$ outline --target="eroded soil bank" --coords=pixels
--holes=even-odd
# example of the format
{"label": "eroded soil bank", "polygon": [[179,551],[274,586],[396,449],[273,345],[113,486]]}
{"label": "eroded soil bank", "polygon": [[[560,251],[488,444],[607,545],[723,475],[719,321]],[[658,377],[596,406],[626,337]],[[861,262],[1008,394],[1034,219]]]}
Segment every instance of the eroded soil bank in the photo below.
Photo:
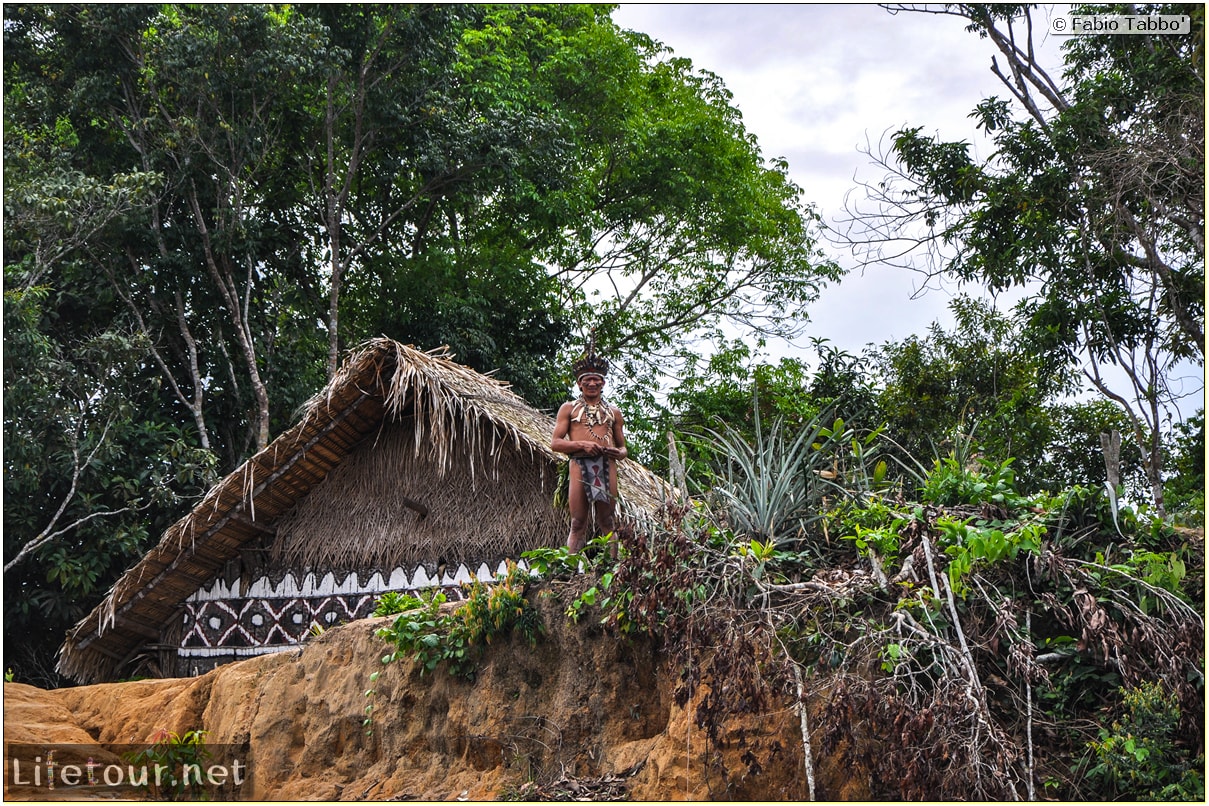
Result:
{"label": "eroded soil bank", "polygon": [[[546,634],[534,647],[516,637],[490,646],[473,680],[451,677],[442,667],[424,676],[411,662],[380,663],[387,646],[373,632],[391,619],[371,619],[331,629],[298,649],[230,664],[197,678],[135,681],[47,691],[20,684],[5,684],[4,718],[6,743],[126,745],[152,741],[159,732],[206,731],[206,743],[232,747],[248,770],[237,796],[249,799],[330,800],[499,800],[558,789],[582,796],[625,796],[633,800],[805,800],[808,792],[799,715],[791,705],[725,725],[720,756],[693,721],[697,699],[678,707],[673,695],[680,674],[650,641],[620,639],[592,626],[568,624],[555,605],[545,605]],[[816,798],[831,800],[863,799],[869,791],[850,771],[819,757],[815,749]],[[25,794],[10,786],[6,774],[6,794],[19,799]],[[363,725],[369,703],[373,705],[371,731]]]}

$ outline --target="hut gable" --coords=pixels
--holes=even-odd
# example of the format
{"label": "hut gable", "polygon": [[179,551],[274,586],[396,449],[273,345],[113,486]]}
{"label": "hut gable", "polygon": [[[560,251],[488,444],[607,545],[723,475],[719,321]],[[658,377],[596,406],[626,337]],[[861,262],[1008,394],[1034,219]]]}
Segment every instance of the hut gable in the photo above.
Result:
{"label": "hut gable", "polygon": [[[386,339],[375,339],[355,351],[325,389],[304,405],[299,422],[221,481],[113,586],[106,599],[69,632],[59,656],[59,672],[83,683],[111,680],[142,668],[165,674],[197,673],[226,660],[295,646],[312,629],[370,615],[376,595],[388,590],[408,590],[494,577],[505,559],[540,545],[558,545],[566,535],[568,515],[551,504],[563,457],[548,448],[554,421],[528,406],[503,383],[455,363],[445,350],[426,352]],[[666,496],[665,484],[628,459],[618,469],[621,514],[652,514]]]}

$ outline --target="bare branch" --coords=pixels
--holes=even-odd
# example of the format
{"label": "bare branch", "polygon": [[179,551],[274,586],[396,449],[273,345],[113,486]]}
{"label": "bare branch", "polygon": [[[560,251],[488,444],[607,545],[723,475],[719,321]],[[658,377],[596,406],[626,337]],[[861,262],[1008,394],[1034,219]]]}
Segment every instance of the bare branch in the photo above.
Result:
{"label": "bare branch", "polygon": [[106,437],[113,420],[107,421],[97,442],[85,460],[81,462],[79,444],[84,417],[82,412],[72,439],[73,469],[69,489],[62,499],[56,511],[47,525],[18,551],[18,553],[3,567],[6,573],[30,555],[59,536],[75,529],[94,518],[115,515],[131,510],[130,505],[117,510],[92,512],[59,529],[55,528],[63,514],[75,498],[77,487],[84,469],[91,464],[100,448],[104,446]]}

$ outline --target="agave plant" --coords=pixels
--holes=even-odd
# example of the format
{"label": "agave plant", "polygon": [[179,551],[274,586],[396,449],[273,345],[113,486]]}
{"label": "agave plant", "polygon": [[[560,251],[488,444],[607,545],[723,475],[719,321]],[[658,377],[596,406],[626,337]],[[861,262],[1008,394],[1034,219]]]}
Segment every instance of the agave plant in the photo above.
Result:
{"label": "agave plant", "polygon": [[822,415],[817,416],[794,435],[786,433],[784,418],[778,418],[766,434],[756,408],[754,438],[750,443],[742,433],[725,423],[720,430],[707,429],[709,447],[717,458],[718,470],[710,492],[736,532],[766,542],[780,542],[800,534],[803,527],[821,515],[810,508],[820,498],[819,471],[829,453],[827,447],[831,440]]}

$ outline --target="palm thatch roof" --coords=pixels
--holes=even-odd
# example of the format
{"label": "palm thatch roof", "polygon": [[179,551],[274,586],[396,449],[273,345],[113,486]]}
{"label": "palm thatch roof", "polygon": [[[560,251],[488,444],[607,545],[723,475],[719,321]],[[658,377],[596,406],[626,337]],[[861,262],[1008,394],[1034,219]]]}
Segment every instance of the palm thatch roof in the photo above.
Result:
{"label": "palm thatch roof", "polygon": [[[191,512],[168,529],[157,544],[115,584],[104,600],[69,632],[59,655],[59,672],[81,682],[113,680],[143,648],[160,643],[165,628],[184,601],[238,557],[242,547],[264,537],[364,442],[380,439],[385,429],[411,429],[409,443],[415,459],[436,467],[439,476],[458,463],[473,476],[490,477],[499,470],[493,464],[503,451],[531,456],[531,463],[556,476],[558,465],[567,459],[548,448],[554,420],[528,406],[507,384],[455,363],[445,349],[426,352],[380,337],[354,351],[327,387],[305,404],[299,422],[214,486]],[[629,460],[618,464],[620,511],[636,517],[655,512],[668,496],[668,486],[644,468]],[[460,491],[450,490],[444,496],[456,504]]]}

